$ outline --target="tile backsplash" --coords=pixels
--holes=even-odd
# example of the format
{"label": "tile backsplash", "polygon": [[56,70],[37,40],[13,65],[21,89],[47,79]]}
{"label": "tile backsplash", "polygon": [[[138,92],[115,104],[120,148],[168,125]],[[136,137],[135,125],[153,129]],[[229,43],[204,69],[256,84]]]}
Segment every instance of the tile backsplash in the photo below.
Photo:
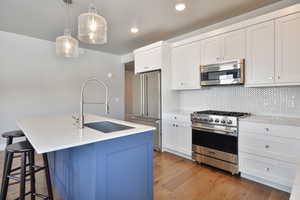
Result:
{"label": "tile backsplash", "polygon": [[211,109],[231,111],[248,112],[255,114],[266,115],[278,115],[285,116],[300,117],[300,87],[282,87],[260,88],[246,88],[242,86],[226,86],[224,87],[212,87],[202,88],[201,90],[185,91],[180,91],[180,101],[181,109],[194,111],[197,110]]}

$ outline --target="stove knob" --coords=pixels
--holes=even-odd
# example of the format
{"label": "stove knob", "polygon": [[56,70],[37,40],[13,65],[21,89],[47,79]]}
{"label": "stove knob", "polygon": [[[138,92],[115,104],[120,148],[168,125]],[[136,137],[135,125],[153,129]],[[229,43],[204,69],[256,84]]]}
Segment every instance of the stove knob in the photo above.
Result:
{"label": "stove knob", "polygon": [[219,119],[216,119],[215,122],[218,123],[219,123]]}
{"label": "stove knob", "polygon": [[209,120],[205,118],[204,121],[207,122]]}
{"label": "stove knob", "polygon": [[232,124],[232,120],[228,120],[227,123],[228,124]]}
{"label": "stove knob", "polygon": [[211,117],[209,120],[209,122],[213,122],[214,121]]}
{"label": "stove knob", "polygon": [[222,120],[221,123],[225,124],[226,121],[224,120]]}

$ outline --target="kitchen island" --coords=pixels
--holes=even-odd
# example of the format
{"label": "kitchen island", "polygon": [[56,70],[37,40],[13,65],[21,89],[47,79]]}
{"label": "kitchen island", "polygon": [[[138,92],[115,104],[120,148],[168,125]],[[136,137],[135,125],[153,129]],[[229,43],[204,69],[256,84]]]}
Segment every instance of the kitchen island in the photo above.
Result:
{"label": "kitchen island", "polygon": [[74,119],[69,115],[61,115],[57,116],[48,116],[19,120],[18,124],[38,154],[47,153],[50,167],[52,182],[57,192],[63,200],[120,200],[151,200],[153,196],[153,190],[152,186],[153,178],[153,165],[152,161],[153,149],[153,133],[156,128],[92,115],[85,115],[85,122],[89,124],[95,122],[110,122],[129,127],[128,129],[106,133],[90,128],[79,129],[76,124]]}

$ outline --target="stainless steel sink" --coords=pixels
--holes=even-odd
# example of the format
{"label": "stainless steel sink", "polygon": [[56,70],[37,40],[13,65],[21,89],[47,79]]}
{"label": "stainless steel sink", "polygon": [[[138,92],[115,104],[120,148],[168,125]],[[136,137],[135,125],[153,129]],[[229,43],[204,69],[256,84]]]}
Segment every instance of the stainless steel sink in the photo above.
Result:
{"label": "stainless steel sink", "polygon": [[84,127],[86,127],[94,129],[98,131],[100,131],[104,133],[109,133],[119,131],[131,129],[135,128],[133,127],[132,127],[116,123],[115,123],[108,121],[101,121],[103,122],[98,122],[88,123],[84,124]]}

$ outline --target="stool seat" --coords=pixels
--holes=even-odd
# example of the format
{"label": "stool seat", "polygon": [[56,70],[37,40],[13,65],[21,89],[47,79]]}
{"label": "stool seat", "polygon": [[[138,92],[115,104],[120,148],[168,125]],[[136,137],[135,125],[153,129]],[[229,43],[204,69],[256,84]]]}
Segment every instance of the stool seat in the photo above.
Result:
{"label": "stool seat", "polygon": [[27,141],[21,141],[23,142],[19,142],[8,145],[6,149],[8,152],[15,153],[30,152],[34,151],[34,150],[31,144]]}
{"label": "stool seat", "polygon": [[13,137],[24,137],[25,136],[23,132],[24,131],[18,130],[13,131],[7,132],[2,134],[2,137],[6,138]]}

